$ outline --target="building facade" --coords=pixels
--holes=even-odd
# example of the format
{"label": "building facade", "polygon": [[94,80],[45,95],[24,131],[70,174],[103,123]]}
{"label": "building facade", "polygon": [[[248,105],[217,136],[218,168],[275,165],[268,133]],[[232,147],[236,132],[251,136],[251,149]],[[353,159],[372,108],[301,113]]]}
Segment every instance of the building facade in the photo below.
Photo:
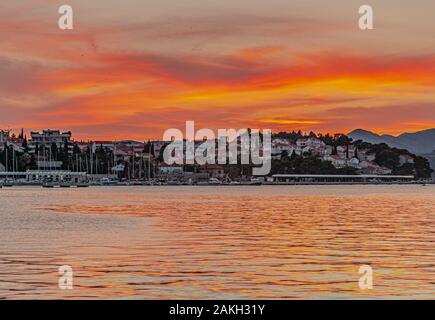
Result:
{"label": "building facade", "polygon": [[3,143],[7,141],[10,136],[10,131],[8,130],[0,130],[0,143]]}
{"label": "building facade", "polygon": [[46,148],[51,148],[54,143],[58,149],[63,148],[67,142],[69,153],[72,153],[73,147],[73,142],[71,138],[72,136],[71,132],[62,132],[58,130],[44,130],[42,133],[38,132],[31,132],[31,140],[28,145],[29,147],[29,153],[36,153],[36,146],[42,146]]}

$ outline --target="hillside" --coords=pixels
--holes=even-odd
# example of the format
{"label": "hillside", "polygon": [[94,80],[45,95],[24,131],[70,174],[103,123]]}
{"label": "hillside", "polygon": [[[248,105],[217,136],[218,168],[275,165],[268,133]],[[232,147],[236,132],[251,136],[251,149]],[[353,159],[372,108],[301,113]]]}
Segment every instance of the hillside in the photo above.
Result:
{"label": "hillside", "polygon": [[432,153],[435,149],[435,129],[432,129],[421,131],[414,133],[404,133],[396,137],[389,135],[379,135],[375,133],[361,129],[356,129],[347,135],[355,141],[360,140],[374,144],[385,143],[392,147],[403,149],[406,149],[411,152],[417,154],[427,154]]}

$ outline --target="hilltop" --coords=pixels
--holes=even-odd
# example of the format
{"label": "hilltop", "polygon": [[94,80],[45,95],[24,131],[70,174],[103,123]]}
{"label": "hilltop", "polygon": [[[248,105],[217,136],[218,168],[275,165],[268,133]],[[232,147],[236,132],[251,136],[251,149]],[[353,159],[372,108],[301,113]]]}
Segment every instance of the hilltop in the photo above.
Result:
{"label": "hilltop", "polygon": [[385,143],[391,147],[402,149],[405,149],[413,153],[418,154],[427,154],[432,153],[435,149],[435,129],[430,129],[413,133],[404,133],[398,136],[386,135],[379,135],[370,131],[359,129],[352,131],[347,135],[355,141],[360,140],[371,143],[376,144]]}

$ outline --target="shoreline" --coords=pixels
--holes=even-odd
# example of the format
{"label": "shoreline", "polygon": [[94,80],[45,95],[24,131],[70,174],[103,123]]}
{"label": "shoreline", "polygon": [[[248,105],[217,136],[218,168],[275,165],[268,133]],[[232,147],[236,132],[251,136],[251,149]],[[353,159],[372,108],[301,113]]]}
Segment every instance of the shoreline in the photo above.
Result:
{"label": "shoreline", "polygon": [[270,182],[250,184],[249,183],[243,184],[145,184],[147,183],[140,184],[136,183],[128,184],[109,184],[105,185],[97,184],[90,184],[86,186],[68,185],[68,186],[57,184],[48,187],[41,183],[35,184],[18,183],[16,184],[6,186],[0,184],[0,189],[7,189],[15,187],[38,187],[50,189],[80,189],[90,187],[164,187],[250,187],[273,186],[364,186],[371,185],[369,186],[401,185],[417,185],[426,186],[435,185],[435,181],[425,182],[420,182],[416,181],[414,182],[286,182],[276,183]]}

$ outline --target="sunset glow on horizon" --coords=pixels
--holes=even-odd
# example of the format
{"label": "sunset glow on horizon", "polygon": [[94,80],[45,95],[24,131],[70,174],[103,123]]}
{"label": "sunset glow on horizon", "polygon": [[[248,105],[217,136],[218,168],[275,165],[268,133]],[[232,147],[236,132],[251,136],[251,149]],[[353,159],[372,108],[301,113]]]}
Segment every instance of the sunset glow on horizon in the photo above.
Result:
{"label": "sunset glow on horizon", "polygon": [[51,129],[72,130],[75,139],[160,139],[167,128],[184,128],[186,120],[194,120],[198,127],[217,128],[269,128],[275,131],[293,130],[346,133],[354,129],[361,128],[384,134],[397,134],[435,128],[435,31],[433,24],[435,5],[421,0],[406,4],[397,4],[393,1],[371,1],[375,11],[375,30],[361,31],[357,26],[359,1],[330,0],[335,6],[315,1],[253,0],[151,1],[128,0],[122,1],[97,1],[73,0],[68,2],[74,9],[74,31],[67,31],[57,28],[59,1],[24,0],[18,3],[12,0],[3,0],[0,5],[0,128],[34,130]]}

